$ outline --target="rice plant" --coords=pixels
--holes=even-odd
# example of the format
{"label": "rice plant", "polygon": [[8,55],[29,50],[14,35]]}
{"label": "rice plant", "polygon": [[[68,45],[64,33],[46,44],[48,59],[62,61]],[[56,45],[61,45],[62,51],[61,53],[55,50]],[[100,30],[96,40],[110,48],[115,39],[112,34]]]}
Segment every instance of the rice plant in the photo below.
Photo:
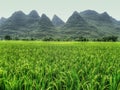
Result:
{"label": "rice plant", "polygon": [[109,42],[110,43],[98,42],[54,42],[26,41],[1,41],[0,44],[0,90],[120,90],[120,44],[119,42],[115,43]]}

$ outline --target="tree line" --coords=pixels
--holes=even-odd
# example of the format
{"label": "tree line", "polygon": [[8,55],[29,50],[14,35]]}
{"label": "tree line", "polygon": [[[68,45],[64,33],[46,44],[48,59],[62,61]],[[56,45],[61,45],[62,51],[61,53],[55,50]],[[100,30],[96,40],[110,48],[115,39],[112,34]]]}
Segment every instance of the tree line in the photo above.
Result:
{"label": "tree line", "polygon": [[[101,42],[99,41],[103,42],[101,41],[108,42],[114,42],[118,41],[118,36],[105,36],[107,37],[98,38],[90,40],[89,38],[83,37],[78,37],[72,38],[74,37],[70,38],[60,39],[49,37],[45,37],[42,39],[40,40],[45,41],[85,41],[83,42],[88,41],[97,41]],[[28,41],[29,39],[29,41],[36,40],[38,39],[32,38],[27,39],[25,38],[26,39],[21,39],[17,37],[13,38],[9,35],[5,35],[3,40],[24,40]]]}

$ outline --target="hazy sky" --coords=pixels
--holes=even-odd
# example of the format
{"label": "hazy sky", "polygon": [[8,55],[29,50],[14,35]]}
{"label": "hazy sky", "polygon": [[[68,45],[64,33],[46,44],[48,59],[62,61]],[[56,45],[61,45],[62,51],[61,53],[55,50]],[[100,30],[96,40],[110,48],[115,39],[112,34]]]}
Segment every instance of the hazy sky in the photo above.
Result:
{"label": "hazy sky", "polygon": [[73,12],[74,11],[78,11],[78,12],[89,9],[94,10],[95,10],[100,13],[101,13],[105,11],[109,12],[107,13],[109,14],[118,20],[120,20],[120,0],[0,0],[0,17],[5,16],[3,17],[7,17],[11,16],[12,13],[16,11],[21,10],[27,14],[32,10],[37,10],[40,16],[41,16],[42,13],[44,13],[51,18],[55,14],[57,15],[65,21],[66,21],[66,20]]}

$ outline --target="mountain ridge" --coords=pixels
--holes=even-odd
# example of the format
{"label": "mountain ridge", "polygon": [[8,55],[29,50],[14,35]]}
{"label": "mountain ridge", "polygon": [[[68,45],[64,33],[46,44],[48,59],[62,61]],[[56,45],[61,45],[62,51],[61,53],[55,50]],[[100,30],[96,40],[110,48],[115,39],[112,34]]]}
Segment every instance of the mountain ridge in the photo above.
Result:
{"label": "mountain ridge", "polygon": [[17,11],[13,13],[10,17],[6,19],[4,18],[0,19],[0,38],[2,38],[6,35],[9,35],[14,37],[16,36],[22,38],[32,38],[41,39],[45,37],[60,38],[60,39],[67,38],[79,37],[96,38],[106,36],[114,35],[120,37],[120,21],[118,21],[109,15],[107,12],[99,13],[93,10],[86,10],[79,13],[80,12],[74,11],[73,13],[68,19],[65,23],[61,18],[60,18],[56,15],[53,16],[52,21],[46,14],[42,14],[41,17],[36,10],[32,10],[29,14],[26,15],[25,13],[21,11]]}

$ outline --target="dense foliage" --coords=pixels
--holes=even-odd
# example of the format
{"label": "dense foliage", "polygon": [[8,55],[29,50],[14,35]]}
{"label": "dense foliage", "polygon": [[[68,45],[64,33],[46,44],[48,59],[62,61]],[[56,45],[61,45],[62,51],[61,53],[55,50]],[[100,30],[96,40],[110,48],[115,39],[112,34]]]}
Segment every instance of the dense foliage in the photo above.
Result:
{"label": "dense foliage", "polygon": [[1,41],[0,44],[0,90],[119,90],[120,88],[120,57],[119,59],[120,53],[120,43],[104,43],[100,42],[100,43],[96,42],[92,43],[93,42],[85,42],[81,43],[77,42],[41,42],[35,41],[31,42],[19,41],[18,42],[14,41]]}
{"label": "dense foliage", "polygon": [[3,37],[5,38],[1,40],[20,40],[31,41],[36,40],[49,41],[95,41],[99,42],[97,41],[102,42],[114,42],[118,41],[118,37],[116,36],[108,36],[100,38],[92,39],[91,39],[84,37],[78,37],[64,38],[63,39],[50,37],[45,37],[41,39],[31,38],[21,38],[23,39],[16,37],[12,38],[11,36],[7,35]]}

